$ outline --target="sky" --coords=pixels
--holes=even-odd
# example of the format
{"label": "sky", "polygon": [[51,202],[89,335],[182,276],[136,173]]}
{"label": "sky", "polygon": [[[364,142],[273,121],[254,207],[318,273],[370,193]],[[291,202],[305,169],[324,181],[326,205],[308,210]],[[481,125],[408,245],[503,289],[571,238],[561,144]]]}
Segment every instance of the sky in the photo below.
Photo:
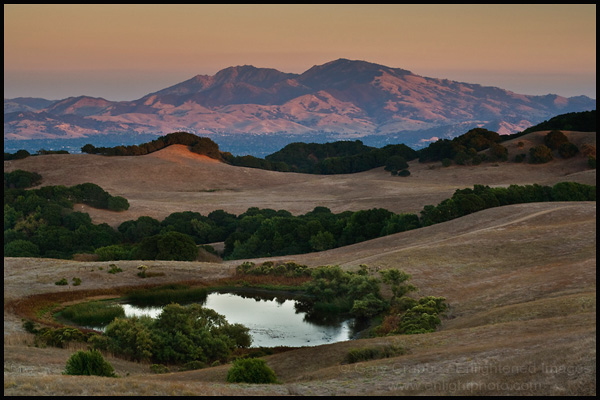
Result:
{"label": "sky", "polygon": [[475,5],[336,4],[208,5],[58,5],[48,4],[36,5],[4,4],[4,98],[40,97],[52,100],[73,96],[86,95],[115,101],[136,99],[191,78],[196,75],[213,75],[220,70],[231,66],[244,65],[277,69],[283,72],[301,73],[312,67],[340,58],[365,61],[408,70],[418,75],[498,87],[522,94],[534,95],[557,94],[567,97],[581,95],[596,99],[596,4]]}

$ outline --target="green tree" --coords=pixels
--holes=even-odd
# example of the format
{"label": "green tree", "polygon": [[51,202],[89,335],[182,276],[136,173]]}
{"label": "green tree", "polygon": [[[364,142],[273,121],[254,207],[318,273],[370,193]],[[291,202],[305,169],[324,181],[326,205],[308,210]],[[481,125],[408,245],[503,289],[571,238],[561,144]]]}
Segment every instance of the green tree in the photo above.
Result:
{"label": "green tree", "polygon": [[40,257],[40,252],[39,247],[35,244],[27,240],[14,240],[4,246],[4,257]]}
{"label": "green tree", "polygon": [[383,168],[387,171],[399,171],[408,168],[408,164],[404,157],[397,155],[396,155],[387,159],[385,163],[385,168]]}
{"label": "green tree", "polygon": [[312,248],[316,251],[322,251],[330,249],[335,247],[336,243],[335,238],[331,232],[325,231],[321,231],[315,235],[311,236],[309,242]]}
{"label": "green tree", "polygon": [[108,200],[107,204],[107,208],[112,211],[124,211],[129,209],[129,205],[128,201],[124,197],[118,196],[111,196]]}
{"label": "green tree", "polygon": [[152,334],[153,339],[156,344],[155,351],[156,358],[162,362],[179,362],[200,361],[208,363],[217,360],[226,360],[234,349],[246,345],[250,341],[238,330],[234,329],[235,335],[230,337],[227,333],[230,326],[223,316],[210,309],[204,308],[197,304],[192,304],[185,307],[175,304],[171,304],[165,307],[153,325]]}
{"label": "green tree", "polygon": [[162,260],[193,261],[198,257],[198,249],[194,241],[190,236],[175,231],[171,231],[166,233],[144,238],[138,245],[135,251],[135,257],[142,260],[149,260],[153,259]]}

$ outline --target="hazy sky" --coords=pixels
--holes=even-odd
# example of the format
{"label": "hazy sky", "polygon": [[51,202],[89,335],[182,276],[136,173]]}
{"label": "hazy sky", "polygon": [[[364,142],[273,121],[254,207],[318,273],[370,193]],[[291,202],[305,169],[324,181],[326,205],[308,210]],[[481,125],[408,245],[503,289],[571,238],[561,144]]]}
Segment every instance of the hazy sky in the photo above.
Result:
{"label": "hazy sky", "polygon": [[246,64],[274,68],[284,72],[301,73],[313,66],[341,58],[367,61],[409,70],[419,75],[499,87],[523,94],[557,94],[565,96],[586,95],[596,99],[596,5],[584,5],[263,5],[8,5],[4,4],[4,98],[25,96],[59,99],[71,96],[86,95],[114,100],[133,100],[201,74],[211,75],[226,67]]}

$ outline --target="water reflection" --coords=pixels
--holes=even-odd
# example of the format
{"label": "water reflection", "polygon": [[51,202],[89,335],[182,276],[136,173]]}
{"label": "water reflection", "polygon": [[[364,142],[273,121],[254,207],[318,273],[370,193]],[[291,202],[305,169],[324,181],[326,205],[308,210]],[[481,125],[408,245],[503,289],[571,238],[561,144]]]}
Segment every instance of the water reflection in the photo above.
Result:
{"label": "water reflection", "polygon": [[[270,294],[264,295],[241,293],[223,293],[213,292],[208,295],[203,305],[223,315],[229,323],[239,323],[249,328],[252,339],[252,347],[265,347],[288,346],[293,347],[314,346],[353,339],[356,329],[354,319],[328,318],[316,318],[312,314],[309,319],[307,312],[301,311],[296,300]],[[162,307],[139,307],[123,303],[126,317],[146,315],[156,318],[162,312]]]}

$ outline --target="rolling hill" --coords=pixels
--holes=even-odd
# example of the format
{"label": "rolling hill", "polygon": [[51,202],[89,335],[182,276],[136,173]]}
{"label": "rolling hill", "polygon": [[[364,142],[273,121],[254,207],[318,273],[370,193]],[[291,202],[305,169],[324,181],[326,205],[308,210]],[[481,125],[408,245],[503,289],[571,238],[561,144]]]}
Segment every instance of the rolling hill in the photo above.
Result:
{"label": "rolling hill", "polygon": [[[270,260],[293,261],[311,266],[336,264],[353,271],[361,264],[380,269],[399,268],[412,275],[411,282],[419,288],[418,295],[444,296],[451,308],[437,333],[381,337],[292,350],[263,357],[283,382],[278,385],[224,384],[229,365],[157,375],[151,373],[147,364],[128,362],[107,354],[121,379],[64,376],[60,374],[74,349],[31,347],[32,337],[22,330],[18,306],[29,296],[64,292],[71,301],[137,283],[137,261],[118,261],[125,273],[113,276],[97,269],[107,263],[29,258],[4,258],[4,328],[4,395],[450,395],[596,395],[596,206],[594,201],[520,204],[489,209],[447,222],[331,250]],[[85,182],[97,183],[113,195],[126,196],[132,207],[120,213],[84,208],[96,222],[115,224],[145,214],[160,219],[174,211],[194,210],[205,214],[217,208],[238,214],[253,206],[303,213],[323,205],[337,211],[384,207],[396,212],[418,211],[426,204],[436,204],[457,190],[477,184],[502,185],[573,181],[595,185],[597,171],[587,169],[583,155],[539,165],[503,163],[441,168],[439,163],[412,164],[410,178],[392,177],[381,168],[357,174],[320,176],[233,167],[190,152],[186,147],[177,145],[140,157],[106,157],[94,155],[46,155],[4,162],[5,171],[21,169],[42,173],[44,185],[72,185]],[[162,261],[150,261],[152,268],[166,274],[152,279],[157,283],[226,278],[242,260],[215,263]],[[350,348],[401,345],[408,353],[396,357],[353,364],[342,363]],[[526,148],[542,142],[545,132],[534,132],[503,143],[515,155],[523,141]],[[571,143],[596,145],[596,133],[566,132]],[[53,285],[58,276],[80,276],[83,290]]]}

